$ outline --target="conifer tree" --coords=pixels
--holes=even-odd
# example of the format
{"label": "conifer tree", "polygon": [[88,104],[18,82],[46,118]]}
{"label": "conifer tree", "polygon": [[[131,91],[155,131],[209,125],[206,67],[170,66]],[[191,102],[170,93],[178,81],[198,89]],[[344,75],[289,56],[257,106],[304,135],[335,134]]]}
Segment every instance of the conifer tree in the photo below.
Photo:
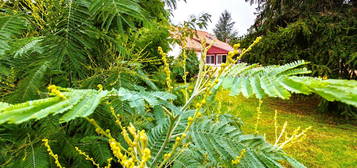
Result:
{"label": "conifer tree", "polygon": [[234,30],[235,21],[232,21],[231,15],[226,9],[221,15],[219,20],[217,24],[216,25],[216,29],[215,27],[214,32],[217,38],[222,41],[227,42],[231,41],[232,39],[236,38],[237,34],[237,31]]}

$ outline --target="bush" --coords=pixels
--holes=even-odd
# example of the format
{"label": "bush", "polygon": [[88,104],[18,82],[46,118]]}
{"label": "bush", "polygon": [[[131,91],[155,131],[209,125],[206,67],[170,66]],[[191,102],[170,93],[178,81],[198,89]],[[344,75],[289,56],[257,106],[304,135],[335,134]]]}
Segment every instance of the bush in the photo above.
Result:
{"label": "bush", "polygon": [[195,52],[193,51],[187,51],[187,59],[185,64],[184,62],[184,58],[183,53],[181,54],[176,58],[174,60],[171,67],[172,67],[172,71],[173,77],[177,82],[184,82],[183,78],[184,76],[185,71],[184,66],[186,67],[186,72],[188,72],[187,77],[187,82],[189,82],[193,80],[197,75],[199,70],[199,61],[197,56]]}

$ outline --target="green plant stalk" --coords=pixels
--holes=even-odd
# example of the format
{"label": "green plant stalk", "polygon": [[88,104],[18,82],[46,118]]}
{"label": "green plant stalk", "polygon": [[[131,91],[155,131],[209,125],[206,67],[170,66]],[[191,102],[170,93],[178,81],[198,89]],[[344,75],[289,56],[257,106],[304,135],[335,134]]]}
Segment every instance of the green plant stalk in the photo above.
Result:
{"label": "green plant stalk", "polygon": [[155,165],[159,157],[161,156],[164,149],[167,145],[169,141],[171,136],[174,131],[175,125],[174,127],[175,123],[175,119],[176,120],[178,119],[176,118],[172,120],[170,120],[170,122],[169,129],[167,130],[169,130],[165,138],[165,140],[161,147],[160,148],[158,152],[154,158],[152,164],[153,165]]}
{"label": "green plant stalk", "polygon": [[[201,93],[207,89],[203,87],[210,81],[210,78],[209,78],[205,81],[204,82],[205,76],[206,76],[208,71],[205,70],[203,58],[204,58],[207,52],[208,48],[212,46],[212,43],[210,46],[204,49],[200,61],[199,69],[198,78],[195,84],[194,90],[192,94],[188,100],[185,104],[181,109],[181,111],[184,111],[191,103],[194,99],[196,97]],[[169,135],[168,133],[167,135],[164,142],[163,147],[162,145],[159,152],[162,152],[162,151],[166,146],[172,134],[175,130],[180,122],[181,118],[181,116],[179,116],[177,121],[174,127],[171,128],[171,124],[170,126],[169,133],[172,133]],[[168,160],[169,159],[165,160],[157,167],[160,168],[165,165]],[[176,150],[178,146],[176,145],[175,145],[172,150],[171,153],[174,153]],[[156,162],[159,155],[159,153],[156,156],[154,161]],[[187,129],[184,131],[186,132],[189,130]]]}

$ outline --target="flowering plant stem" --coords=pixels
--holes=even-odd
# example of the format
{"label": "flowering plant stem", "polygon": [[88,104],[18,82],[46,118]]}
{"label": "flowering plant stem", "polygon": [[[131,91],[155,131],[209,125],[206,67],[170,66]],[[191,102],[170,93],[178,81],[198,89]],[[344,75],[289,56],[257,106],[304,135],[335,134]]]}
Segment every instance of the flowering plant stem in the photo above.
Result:
{"label": "flowering plant stem", "polygon": [[162,154],[165,148],[170,140],[170,138],[175,129],[175,121],[179,119],[177,118],[181,118],[179,117],[171,118],[170,116],[170,123],[168,131],[166,136],[165,139],[164,143],[163,143],[158,152],[154,158],[152,164],[153,165],[155,165],[158,159]]}

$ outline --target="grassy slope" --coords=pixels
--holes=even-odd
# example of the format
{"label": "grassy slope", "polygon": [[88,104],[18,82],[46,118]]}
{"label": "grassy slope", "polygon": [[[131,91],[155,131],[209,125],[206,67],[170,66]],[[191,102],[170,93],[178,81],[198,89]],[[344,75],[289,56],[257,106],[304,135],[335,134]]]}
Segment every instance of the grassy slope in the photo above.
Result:
{"label": "grassy slope", "polygon": [[[258,129],[259,134],[264,134],[269,142],[273,143],[275,142],[274,119],[275,110],[278,110],[278,129],[279,131],[286,120],[288,123],[287,132],[290,133],[299,126],[303,129],[312,126],[312,129],[307,133],[305,138],[300,142],[295,143],[283,149],[287,152],[287,153],[303,163],[308,167],[313,167],[336,168],[357,167],[357,126],[348,124],[337,124],[330,118],[317,113],[314,109],[316,109],[316,101],[312,100],[304,100],[286,101],[270,99],[264,101],[262,108],[262,114]],[[256,113],[256,108],[259,102],[255,99],[246,99],[243,97],[231,97],[223,96],[228,93],[223,93],[217,97],[227,103],[222,106],[222,112],[228,112],[239,116],[245,124],[242,129],[247,133],[255,133]]]}

